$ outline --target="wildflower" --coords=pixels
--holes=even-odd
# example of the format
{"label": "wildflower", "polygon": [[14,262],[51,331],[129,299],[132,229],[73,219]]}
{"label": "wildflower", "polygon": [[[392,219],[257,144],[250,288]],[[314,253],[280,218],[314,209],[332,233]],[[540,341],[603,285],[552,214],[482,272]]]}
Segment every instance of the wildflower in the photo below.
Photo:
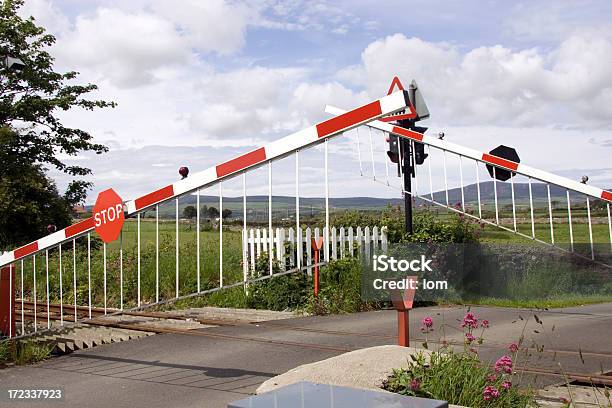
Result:
{"label": "wildflower", "polygon": [[508,350],[512,353],[516,353],[517,352],[519,348],[517,344],[515,343],[513,343],[508,346]]}
{"label": "wildflower", "polygon": [[469,344],[473,342],[476,338],[470,333],[466,333],[466,342]]}
{"label": "wildflower", "polygon": [[423,326],[427,328],[429,328],[433,326],[433,322],[432,318],[428,316],[429,317],[425,317],[422,321]]}
{"label": "wildflower", "polygon": [[463,327],[467,327],[473,329],[478,327],[478,320],[473,313],[469,312],[464,316],[463,322],[461,326]]}
{"label": "wildflower", "polygon": [[501,372],[509,374],[512,373],[513,362],[510,356],[503,356],[497,360],[494,367],[495,367],[495,371],[499,373]]}
{"label": "wildflower", "polygon": [[489,321],[485,319],[483,320],[482,321],[481,326],[484,328],[489,328]]}
{"label": "wildflower", "polygon": [[497,374],[494,373],[487,376],[487,382],[496,382],[497,380]]}
{"label": "wildflower", "polygon": [[513,382],[506,380],[502,382],[501,387],[507,390],[511,388]]}
{"label": "wildflower", "polygon": [[486,386],[483,391],[483,399],[487,401],[491,399],[491,398],[495,399],[499,398],[500,394],[496,387],[490,386]]}
{"label": "wildflower", "polygon": [[419,391],[421,387],[421,382],[420,380],[415,378],[411,380],[410,387],[412,391]]}

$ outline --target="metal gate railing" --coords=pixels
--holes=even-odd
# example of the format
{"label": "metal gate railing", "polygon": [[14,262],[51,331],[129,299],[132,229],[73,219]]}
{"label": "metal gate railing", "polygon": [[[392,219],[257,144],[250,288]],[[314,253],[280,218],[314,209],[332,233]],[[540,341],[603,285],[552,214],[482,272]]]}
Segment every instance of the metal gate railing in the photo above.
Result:
{"label": "metal gate railing", "polygon": [[[125,202],[124,207],[127,216],[136,218],[135,231],[128,231],[129,222],[125,225],[117,245],[100,244],[92,234],[94,227],[93,217],[86,219],[0,256],[0,267],[19,265],[19,317],[21,321],[20,335],[27,335],[29,330],[26,326],[26,303],[33,303],[31,330],[37,332],[41,322],[48,330],[51,326],[50,310],[51,296],[59,295],[60,311],[60,325],[64,324],[64,313],[72,313],[73,322],[79,322],[77,305],[86,301],[88,314],[84,320],[92,319],[92,307],[99,297],[105,313],[112,314],[127,308],[133,310],[166,302],[160,292],[160,278],[168,279],[168,269],[174,266],[174,299],[197,295],[250,282],[249,275],[245,240],[247,227],[247,172],[266,166],[268,170],[268,231],[272,232],[272,162],[295,155],[295,170],[296,229],[300,229],[300,196],[299,159],[300,151],[320,144],[324,145],[325,196],[326,218],[323,234],[327,242],[329,233],[328,141],[349,130],[375,119],[406,109],[410,103],[407,92],[402,90],[315,125],[132,200]],[[227,284],[227,278],[224,274],[224,262],[236,260],[224,253],[224,248],[232,243],[224,240],[223,209],[223,183],[242,174],[243,201],[242,268],[243,275],[238,282]],[[200,189],[218,186],[219,200],[218,256],[214,266],[218,266],[218,279],[214,282],[202,282],[200,215]],[[182,264],[189,261],[181,252],[179,199],[195,192],[196,198],[195,288],[193,280],[180,277]],[[160,209],[167,203],[174,203],[174,265],[163,264],[160,258],[160,246],[169,249],[169,243],[160,238],[160,229],[168,229],[166,223],[160,222]],[[136,263],[135,280],[124,280],[124,264],[126,260]],[[155,273],[154,293],[149,292],[152,284],[142,285],[144,280],[150,284],[151,275],[142,276],[143,264],[149,267],[152,262]],[[136,248],[124,247],[124,239],[129,232],[135,232]],[[154,232],[142,228],[150,223],[145,213],[154,210]],[[43,255],[44,286],[39,279],[40,255]],[[302,255],[299,249],[295,271],[311,265],[302,265]],[[65,285],[71,278],[72,294],[65,297]],[[273,252],[269,251],[269,273],[273,275]],[[64,304],[70,296],[72,310],[64,310]],[[42,307],[39,302],[41,288],[45,292]],[[146,234],[154,234],[154,243],[144,238]],[[109,280],[109,271],[119,275]],[[11,287],[14,283],[13,273],[9,273]],[[329,250],[325,250],[324,259],[329,260]],[[10,312],[9,323],[11,327],[14,316]],[[101,249],[101,257],[92,251]],[[9,337],[17,335],[10,328]],[[116,304],[116,308],[110,308],[108,303]],[[187,242],[182,247],[189,249]],[[147,293],[144,300],[143,288]]]}

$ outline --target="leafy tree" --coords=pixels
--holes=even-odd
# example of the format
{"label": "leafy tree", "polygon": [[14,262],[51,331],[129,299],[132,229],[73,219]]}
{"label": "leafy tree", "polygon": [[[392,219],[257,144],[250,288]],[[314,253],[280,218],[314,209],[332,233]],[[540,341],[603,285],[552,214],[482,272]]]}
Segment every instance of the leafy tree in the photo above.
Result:
{"label": "leafy tree", "polygon": [[207,214],[209,218],[213,219],[218,217],[219,216],[219,212],[217,208],[213,207],[208,207],[207,210]]}
{"label": "leafy tree", "polygon": [[[86,99],[85,95],[97,89],[96,85],[90,84],[80,85],[74,82],[78,73],[73,71],[62,73],[53,70],[54,58],[46,51],[55,43],[56,38],[37,25],[33,17],[24,19],[17,14],[24,0],[4,0],[0,5],[0,59],[9,56],[21,59],[25,66],[20,72],[12,70],[4,64],[0,64],[0,147],[2,154],[0,165],[1,196],[15,198],[0,201],[0,213],[12,215],[14,219],[24,219],[31,217],[25,224],[20,224],[20,242],[38,235],[46,219],[62,228],[68,222],[72,206],[83,201],[92,183],[82,180],[75,180],[70,183],[64,194],[60,196],[54,184],[44,173],[50,167],[72,176],[81,177],[91,174],[91,170],[81,166],[65,164],[61,157],[74,156],[85,151],[92,151],[99,154],[108,150],[105,146],[93,142],[93,137],[87,131],[64,126],[57,112],[78,108],[89,110],[115,106],[114,102]],[[13,244],[14,239],[7,241],[3,239],[0,243],[0,247]],[[15,231],[4,229],[0,233],[4,236]],[[22,182],[26,175],[31,176],[26,186]],[[9,228],[4,219],[0,228]]]}
{"label": "leafy tree", "polygon": [[228,209],[224,209],[222,212],[222,218],[225,219],[231,216],[232,214],[232,210]]}
{"label": "leafy tree", "polygon": [[186,206],[183,211],[183,216],[186,218],[191,219],[197,216],[197,211],[196,207],[192,206]]}

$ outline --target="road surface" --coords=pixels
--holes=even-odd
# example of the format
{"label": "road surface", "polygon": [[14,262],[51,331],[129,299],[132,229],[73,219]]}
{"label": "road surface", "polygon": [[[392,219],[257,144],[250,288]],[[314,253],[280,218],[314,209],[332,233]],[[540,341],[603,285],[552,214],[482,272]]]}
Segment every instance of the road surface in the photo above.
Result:
{"label": "road surface", "polygon": [[[81,351],[26,367],[16,367],[0,370],[0,389],[24,388],[47,389],[61,388],[66,396],[61,403],[10,403],[6,400],[0,400],[1,407],[136,407],[159,408],[203,407],[222,408],[230,402],[251,395],[261,383],[269,378],[302,364],[313,362],[340,354],[345,350],[395,343],[396,313],[388,310],[345,315],[301,317],[256,325],[199,329],[195,334],[161,334],[133,341],[118,343]],[[528,310],[474,307],[473,311],[482,318],[489,320],[491,328],[485,333],[486,341],[478,350],[482,358],[493,360],[506,353],[506,346],[525,332],[525,345],[544,345],[544,353],[532,352],[531,366],[557,368],[559,359],[566,371],[589,373],[612,370],[612,303],[536,312],[542,324],[538,323]],[[436,348],[434,341],[444,334],[447,341],[460,343],[464,336],[457,329],[465,311],[463,307],[428,307],[411,311],[411,328],[415,346],[425,341],[419,329],[421,318],[432,315],[436,331],[429,336],[430,347]],[[541,383],[560,382],[559,378],[540,378]],[[443,320],[447,325],[444,330],[438,329]]]}

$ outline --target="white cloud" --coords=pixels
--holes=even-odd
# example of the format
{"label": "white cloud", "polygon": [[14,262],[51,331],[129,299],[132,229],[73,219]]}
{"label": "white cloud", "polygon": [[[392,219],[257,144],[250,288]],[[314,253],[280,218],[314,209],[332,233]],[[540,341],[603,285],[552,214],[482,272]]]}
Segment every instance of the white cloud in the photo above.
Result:
{"label": "white cloud", "polygon": [[542,125],[569,123],[592,127],[608,126],[612,117],[608,107],[611,103],[612,72],[607,68],[612,65],[612,43],[609,38],[591,34],[573,35],[560,43],[558,47],[548,52],[534,48],[515,50],[499,45],[475,48],[464,53],[456,46],[445,43],[434,43],[397,34],[372,42],[362,53],[362,63],[338,72],[338,78],[365,87],[370,95],[379,95],[387,89],[390,79],[397,74],[407,83],[412,77],[417,79],[436,121],[453,124]]}
{"label": "white cloud", "polygon": [[156,78],[156,73],[160,68],[185,63],[189,56],[189,50],[185,45],[184,40],[169,21],[149,13],[128,13],[118,9],[99,8],[92,16],[77,16],[74,28],[60,37],[56,47],[57,56],[63,65],[77,66],[81,69],[88,69],[99,75],[104,79],[108,79],[117,87],[134,87],[139,85],[152,83]]}
{"label": "white cloud", "polygon": [[245,35],[246,27],[253,12],[245,4],[233,3],[223,0],[208,0],[204,2],[196,0],[181,0],[180,6],[173,2],[160,0],[154,2],[152,8],[159,14],[169,19],[178,26],[191,46],[201,51],[215,51],[222,54],[230,54],[242,48],[245,43]]}

